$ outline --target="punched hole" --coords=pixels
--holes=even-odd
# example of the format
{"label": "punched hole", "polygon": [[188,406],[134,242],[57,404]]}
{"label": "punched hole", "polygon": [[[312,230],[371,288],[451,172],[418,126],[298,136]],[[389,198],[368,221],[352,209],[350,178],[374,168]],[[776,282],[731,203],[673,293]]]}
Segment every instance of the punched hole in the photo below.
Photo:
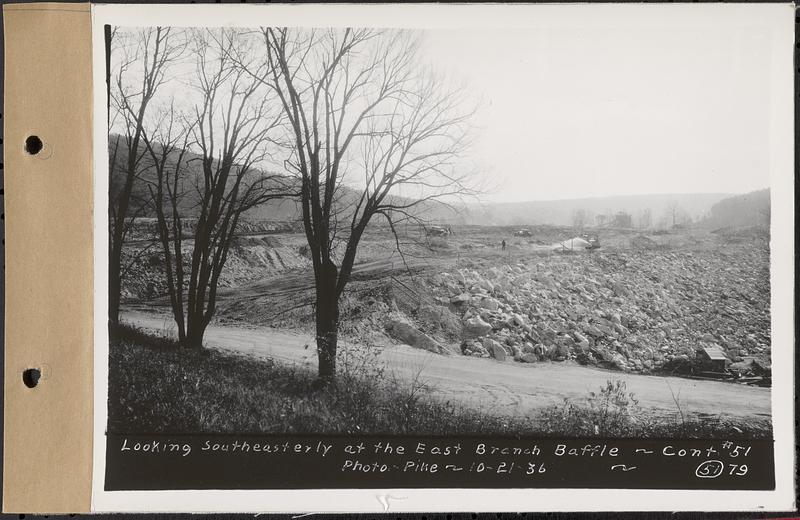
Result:
{"label": "punched hole", "polygon": [[37,386],[41,376],[41,373],[39,369],[31,368],[23,371],[22,378],[25,385],[29,388],[33,388]]}
{"label": "punched hole", "polygon": [[43,142],[37,135],[32,135],[27,137],[25,141],[25,148],[26,152],[32,155],[36,155],[42,150],[43,146]]}

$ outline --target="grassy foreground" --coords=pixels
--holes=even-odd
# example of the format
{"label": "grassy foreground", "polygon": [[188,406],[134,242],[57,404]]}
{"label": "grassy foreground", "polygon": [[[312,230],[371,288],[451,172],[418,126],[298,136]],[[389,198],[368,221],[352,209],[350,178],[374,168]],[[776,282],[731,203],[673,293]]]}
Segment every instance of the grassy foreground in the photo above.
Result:
{"label": "grassy foreground", "polygon": [[315,375],[305,368],[208,349],[196,350],[179,347],[173,341],[120,326],[111,331],[109,370],[109,433],[301,433],[478,434],[560,436],[758,438],[771,436],[770,422],[754,420],[740,425],[717,419],[682,417],[678,410],[669,417],[651,418],[642,413],[633,394],[626,393],[624,384],[612,382],[580,403],[569,402],[548,408],[535,417],[505,417],[432,398],[431,389],[421,382],[401,382],[391,379],[366,348],[351,354],[342,360],[337,383],[322,389],[314,388]]}

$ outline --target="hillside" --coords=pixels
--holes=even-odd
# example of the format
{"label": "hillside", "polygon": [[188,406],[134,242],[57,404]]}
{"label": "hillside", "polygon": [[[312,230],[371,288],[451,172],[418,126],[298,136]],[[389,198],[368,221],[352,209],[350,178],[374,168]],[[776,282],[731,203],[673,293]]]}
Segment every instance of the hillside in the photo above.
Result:
{"label": "hillside", "polygon": [[[667,209],[672,206],[693,219],[709,214],[712,207],[731,195],[721,193],[701,193],[697,194],[655,194],[615,196],[562,200],[497,203],[480,203],[469,201],[454,201],[447,205],[429,202],[420,208],[429,222],[456,225],[531,225],[536,224],[571,225],[574,213],[579,210],[585,213],[588,225],[593,225],[599,215],[612,215],[622,211],[629,214],[635,219],[643,212],[650,210],[653,226],[658,226],[659,221],[666,222]],[[269,203],[248,211],[247,220],[295,221],[300,218],[299,208],[293,200],[270,201]],[[126,157],[121,146],[116,157],[117,167],[111,169],[111,196],[116,193],[121,182],[121,173]],[[200,156],[188,151],[186,158],[189,171],[186,179],[201,178]],[[153,177],[145,170],[135,188],[135,196],[144,201],[148,196],[146,182]],[[196,194],[183,198],[181,208],[184,217],[193,217],[197,201]],[[339,199],[343,207],[353,202],[357,196],[357,190],[343,186]],[[109,152],[111,156],[119,135],[111,135],[109,139]],[[719,206],[716,215],[724,221],[728,206]],[[141,216],[154,216],[153,210],[145,210]]]}
{"label": "hillside", "polygon": [[[185,179],[184,184],[187,195],[181,199],[179,206],[182,216],[190,218],[196,216],[198,200],[196,191],[191,188],[196,180],[202,180],[202,164],[200,155],[192,152],[187,152],[184,156],[185,168],[189,169],[184,175]],[[265,220],[286,221],[295,220],[298,215],[295,202],[290,200],[275,200],[254,209],[247,213],[248,220]],[[124,170],[127,159],[127,153],[121,142],[116,151],[116,159],[115,164],[110,164],[110,194],[112,198],[118,194],[124,178]],[[134,185],[133,200],[144,201],[149,199],[148,184],[154,180],[154,172],[145,166],[149,163],[149,156],[145,156],[139,179]],[[109,137],[109,160],[113,158],[117,141],[123,137],[112,133]],[[143,217],[155,217],[155,213],[152,207],[146,207],[138,214]],[[177,151],[170,156],[168,164],[173,166],[176,159]],[[139,210],[138,206],[132,205],[130,212]],[[145,153],[144,145],[140,145],[140,150]]]}
{"label": "hillside", "polygon": [[769,226],[771,205],[769,188],[723,199],[712,206],[708,214],[700,224],[706,228],[713,229],[727,227],[740,227]]}
{"label": "hillside", "polygon": [[[183,175],[186,194],[179,203],[181,216],[190,219],[197,216],[198,194],[192,187],[198,182],[202,185],[202,157],[198,154],[189,151],[183,156],[186,170]],[[245,220],[254,221],[269,221],[286,222],[299,221],[301,217],[300,208],[295,200],[273,200],[253,208],[245,213]],[[113,199],[117,195],[123,182],[127,154],[124,146],[120,145],[114,154],[117,143],[123,136],[112,134],[109,138],[109,160],[115,159],[114,164],[110,164],[110,194]],[[154,180],[154,172],[147,166],[150,157],[146,155],[141,164],[139,179],[134,185],[133,200],[146,201],[150,198],[147,184]],[[341,185],[335,198],[342,209],[352,206],[360,196],[359,192],[347,186]],[[140,217],[155,217],[155,212],[152,207],[145,206],[142,210],[138,205],[132,204],[130,212],[138,211]],[[425,214],[434,214],[438,207],[444,208],[440,204],[429,203],[422,206]],[[285,185],[290,185],[297,180],[287,176],[279,179]],[[175,151],[170,157],[168,164],[173,166],[179,152]],[[253,173],[279,177],[281,175],[273,172],[261,172],[257,170]],[[146,153],[143,143],[140,147],[141,153]],[[451,218],[450,213],[445,209],[446,218]],[[398,197],[399,202],[410,200]],[[347,216],[346,208],[343,213]]]}

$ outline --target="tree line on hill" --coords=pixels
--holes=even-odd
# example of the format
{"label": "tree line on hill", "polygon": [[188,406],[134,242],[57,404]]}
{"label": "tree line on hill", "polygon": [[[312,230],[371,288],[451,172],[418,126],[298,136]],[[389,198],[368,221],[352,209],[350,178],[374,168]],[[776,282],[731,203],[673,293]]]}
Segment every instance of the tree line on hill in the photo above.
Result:
{"label": "tree line on hill", "polygon": [[589,227],[607,227],[646,230],[663,230],[694,227],[709,229],[729,227],[770,227],[770,193],[769,188],[748,193],[727,197],[720,200],[701,213],[692,216],[677,200],[670,200],[656,218],[651,207],[634,212],[622,210],[616,211],[607,210],[601,213],[596,213],[580,208],[574,209],[571,214],[571,226],[577,229],[583,229]]}
{"label": "tree line on hill", "polygon": [[770,189],[763,189],[727,198],[714,205],[700,223],[703,227],[713,229],[732,227],[735,228],[756,227],[768,228],[770,226],[771,210]]}

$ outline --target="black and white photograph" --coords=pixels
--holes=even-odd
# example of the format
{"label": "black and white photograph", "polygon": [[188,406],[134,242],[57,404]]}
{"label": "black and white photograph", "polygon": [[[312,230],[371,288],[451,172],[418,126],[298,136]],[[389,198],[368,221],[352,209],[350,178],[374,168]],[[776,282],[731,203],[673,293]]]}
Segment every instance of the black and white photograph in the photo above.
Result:
{"label": "black and white photograph", "polygon": [[[792,190],[791,155],[775,159],[785,151],[775,81],[792,75],[778,59],[782,11],[662,11],[666,6],[641,6],[596,17],[565,6],[519,6],[525,22],[398,26],[394,23],[275,24],[266,16],[230,22],[129,24],[123,16],[103,25],[105,92],[97,92],[107,110],[107,217],[107,288],[107,412],[104,425],[105,491],[180,489],[552,487],[775,490],[773,368],[792,357],[791,322],[776,327],[777,254],[791,263],[793,237],[774,228],[776,191]],[[291,457],[301,460],[292,472],[255,467]],[[231,477],[225,456],[249,469]],[[445,17],[467,6],[439,6],[435,15]],[[647,464],[682,464],[659,473]]]}

